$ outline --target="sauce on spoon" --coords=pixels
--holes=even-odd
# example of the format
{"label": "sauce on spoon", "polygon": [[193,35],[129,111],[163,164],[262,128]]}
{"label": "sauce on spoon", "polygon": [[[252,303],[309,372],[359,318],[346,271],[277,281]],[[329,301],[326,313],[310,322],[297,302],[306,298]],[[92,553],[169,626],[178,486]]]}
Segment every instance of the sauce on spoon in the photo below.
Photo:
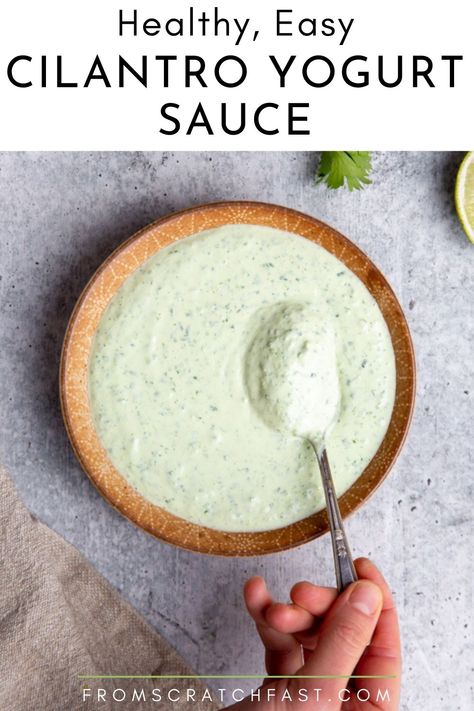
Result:
{"label": "sauce on spoon", "polygon": [[328,314],[312,305],[303,303],[281,303],[264,310],[260,324],[247,352],[245,367],[246,384],[251,402],[259,415],[270,427],[311,441],[315,446],[320,447],[338,418],[340,406],[339,374],[337,368],[336,335]]}

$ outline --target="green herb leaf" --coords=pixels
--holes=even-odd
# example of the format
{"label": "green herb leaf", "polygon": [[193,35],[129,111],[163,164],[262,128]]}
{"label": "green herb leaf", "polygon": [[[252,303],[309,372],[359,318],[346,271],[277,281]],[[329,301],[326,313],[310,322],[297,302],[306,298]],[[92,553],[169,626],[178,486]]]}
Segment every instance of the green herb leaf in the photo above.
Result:
{"label": "green herb leaf", "polygon": [[324,182],[329,188],[336,189],[346,185],[350,191],[356,189],[360,189],[372,182],[368,177],[372,169],[371,158],[371,153],[366,151],[322,151],[320,161],[316,176],[316,183]]}

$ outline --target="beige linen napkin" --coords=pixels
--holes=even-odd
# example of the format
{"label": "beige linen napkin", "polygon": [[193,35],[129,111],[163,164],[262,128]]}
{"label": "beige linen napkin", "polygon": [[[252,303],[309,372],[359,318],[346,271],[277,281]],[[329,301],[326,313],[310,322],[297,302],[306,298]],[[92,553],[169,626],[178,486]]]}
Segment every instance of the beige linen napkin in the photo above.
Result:
{"label": "beige linen napkin", "polygon": [[[68,711],[96,709],[191,708],[197,711],[216,708],[214,704],[201,698],[205,687],[196,682],[130,681],[89,682],[92,693],[100,686],[106,690],[106,700],[99,703],[93,693],[93,700],[83,702],[81,674],[193,674],[168,643],[151,629],[145,622],[84,559],[75,549],[29,513],[19,499],[5,471],[0,468],[0,711]],[[173,703],[165,699],[162,704],[150,701],[152,688],[180,689],[182,701]],[[146,691],[146,701],[132,702],[133,688]],[[124,689],[127,701],[115,702],[111,695],[114,689]],[[186,702],[184,689],[191,687],[196,690],[196,703]]]}

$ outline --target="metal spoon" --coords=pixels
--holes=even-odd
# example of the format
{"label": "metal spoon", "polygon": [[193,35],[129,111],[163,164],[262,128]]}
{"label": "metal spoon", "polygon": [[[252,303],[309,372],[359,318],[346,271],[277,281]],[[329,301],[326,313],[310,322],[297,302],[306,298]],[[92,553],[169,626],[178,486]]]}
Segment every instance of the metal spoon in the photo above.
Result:
{"label": "metal spoon", "polygon": [[335,333],[325,313],[306,303],[280,303],[263,310],[258,326],[246,355],[246,382],[250,401],[263,420],[272,428],[289,433],[310,442],[317,457],[323,485],[332,540],[337,586],[340,592],[357,579],[352,557],[343,525],[331,472],[325,444],[328,434],[339,417],[340,395]]}
{"label": "metal spoon", "polygon": [[318,461],[320,471],[325,495],[326,507],[330,528],[336,577],[338,591],[341,592],[352,583],[358,579],[355,569],[351,552],[343,524],[342,518],[339,507],[325,445],[318,447],[313,441],[311,443]]}

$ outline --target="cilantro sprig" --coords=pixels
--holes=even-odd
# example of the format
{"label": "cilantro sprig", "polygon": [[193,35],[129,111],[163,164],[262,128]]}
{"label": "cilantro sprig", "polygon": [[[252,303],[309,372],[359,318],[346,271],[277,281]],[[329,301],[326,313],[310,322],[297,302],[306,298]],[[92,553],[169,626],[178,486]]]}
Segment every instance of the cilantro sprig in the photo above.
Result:
{"label": "cilantro sprig", "polygon": [[321,153],[320,162],[316,174],[316,183],[324,182],[330,189],[336,189],[347,185],[349,191],[361,189],[372,182],[368,177],[372,169],[371,153],[366,151],[325,151]]}

